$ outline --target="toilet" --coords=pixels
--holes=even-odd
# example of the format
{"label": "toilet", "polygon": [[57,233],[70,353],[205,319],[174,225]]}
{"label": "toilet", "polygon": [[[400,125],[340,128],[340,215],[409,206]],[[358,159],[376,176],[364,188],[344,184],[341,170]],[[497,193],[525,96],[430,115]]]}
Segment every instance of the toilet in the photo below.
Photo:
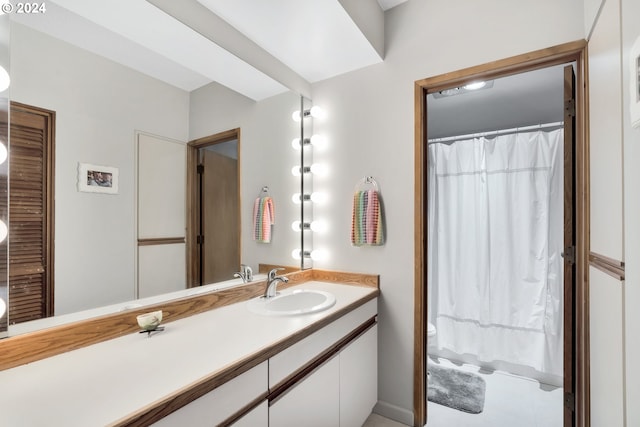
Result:
{"label": "toilet", "polygon": [[428,322],[427,335],[428,338],[431,338],[435,336],[436,334],[436,327],[430,322]]}

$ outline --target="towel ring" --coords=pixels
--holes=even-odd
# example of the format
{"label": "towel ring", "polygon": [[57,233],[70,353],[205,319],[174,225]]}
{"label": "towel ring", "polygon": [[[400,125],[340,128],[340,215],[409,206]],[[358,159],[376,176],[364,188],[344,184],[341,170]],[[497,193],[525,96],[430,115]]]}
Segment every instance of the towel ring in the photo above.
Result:
{"label": "towel ring", "polygon": [[378,191],[379,193],[379,186],[377,182],[374,178],[373,176],[366,176],[364,177],[358,181],[355,187],[355,191],[357,191],[367,189],[367,187],[372,186],[374,190]]}
{"label": "towel ring", "polygon": [[269,194],[269,190],[268,186],[263,186],[260,192],[258,197],[263,197],[270,196]]}

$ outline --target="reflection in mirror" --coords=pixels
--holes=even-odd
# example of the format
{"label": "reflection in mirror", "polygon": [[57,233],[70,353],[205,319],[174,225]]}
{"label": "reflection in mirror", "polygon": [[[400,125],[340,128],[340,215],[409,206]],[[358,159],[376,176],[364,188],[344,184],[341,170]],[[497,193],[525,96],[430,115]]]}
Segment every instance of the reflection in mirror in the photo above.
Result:
{"label": "reflection in mirror", "polygon": [[[7,305],[8,295],[8,281],[7,256],[8,240],[7,235],[8,213],[8,162],[7,160],[8,136],[9,79],[0,84],[0,128],[0,338],[7,336],[8,322],[8,309]],[[10,24],[8,15],[0,15],[0,72],[8,78],[9,64],[9,42]]]}
{"label": "reflection in mirror", "polygon": [[188,252],[188,275],[187,282],[189,287],[200,286],[229,279],[241,270],[241,252],[240,201],[239,184],[240,170],[238,130],[234,130],[190,142],[188,146],[187,159],[188,191],[192,197],[188,198],[191,211],[187,226]]}
{"label": "reflection in mirror", "polygon": [[[312,268],[312,261],[310,254],[313,248],[313,231],[309,228],[303,226],[301,247],[303,248],[303,255],[301,258],[301,268],[304,269]],[[300,160],[303,170],[310,167],[313,162],[313,151],[311,143],[303,143],[301,149],[301,156]],[[303,224],[310,224],[313,220],[313,201],[307,198],[301,205],[302,207],[301,216]],[[307,116],[301,120],[301,127],[302,141],[309,140],[313,135],[313,117]],[[302,173],[301,188],[301,194],[310,196],[313,192],[313,174],[309,172]],[[310,99],[302,97],[302,111],[309,111],[313,105]]]}
{"label": "reflection in mirror", "polygon": [[[147,255],[155,251],[172,252],[171,260],[186,272],[186,243],[179,243],[179,238],[186,239],[184,222],[181,227],[182,233],[163,236],[140,235],[149,222],[140,216],[147,207],[140,193],[140,162],[137,136],[144,135],[182,144],[231,129],[240,129],[239,157],[242,163],[239,173],[240,213],[235,228],[240,228],[240,258],[231,272],[221,273],[209,280],[231,279],[242,263],[248,265],[257,273],[261,264],[292,266],[291,249],[299,243],[298,236],[291,231],[290,222],[300,218],[299,206],[292,206],[290,195],[299,188],[298,182],[291,179],[290,167],[298,161],[298,153],[293,153],[288,142],[299,131],[290,118],[292,112],[300,107],[300,96],[290,91],[257,102],[214,82],[191,91],[185,91],[47,34],[38,28],[39,22],[51,27],[64,25],[44,21],[56,19],[53,13],[38,17],[38,21],[11,23],[11,48],[12,100],[55,113],[55,175],[52,183],[55,188],[54,228],[55,244],[51,246],[55,261],[49,266],[56,321],[74,320],[143,303],[133,301],[139,296],[156,295],[140,292],[141,280],[153,282],[169,264]],[[79,162],[118,168],[119,182],[117,194],[78,192],[78,168]],[[263,186],[268,186],[276,206],[276,219],[270,244],[254,242],[251,237],[253,203]],[[35,320],[26,326],[14,325],[9,318],[10,335],[55,324]],[[138,246],[138,239],[175,238],[174,242],[163,245]],[[188,291],[185,272],[179,282],[172,285],[170,297],[183,296],[178,290]],[[161,194],[166,184],[158,183],[157,190]],[[160,215],[166,208],[158,208],[154,215]],[[186,204],[182,202],[183,218],[186,214]],[[155,296],[145,302],[158,301]]]}

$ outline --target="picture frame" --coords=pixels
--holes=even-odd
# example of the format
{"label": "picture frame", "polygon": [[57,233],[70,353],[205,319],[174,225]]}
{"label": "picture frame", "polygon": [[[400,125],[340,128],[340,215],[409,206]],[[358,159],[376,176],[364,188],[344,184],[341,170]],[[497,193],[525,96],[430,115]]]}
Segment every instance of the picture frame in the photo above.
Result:
{"label": "picture frame", "polygon": [[631,48],[629,62],[630,67],[629,71],[630,75],[630,113],[631,125],[635,128],[640,128],[640,37],[638,37]]}
{"label": "picture frame", "polygon": [[118,194],[118,168],[114,167],[90,164],[86,163],[78,163],[78,191],[85,192],[109,194]]}

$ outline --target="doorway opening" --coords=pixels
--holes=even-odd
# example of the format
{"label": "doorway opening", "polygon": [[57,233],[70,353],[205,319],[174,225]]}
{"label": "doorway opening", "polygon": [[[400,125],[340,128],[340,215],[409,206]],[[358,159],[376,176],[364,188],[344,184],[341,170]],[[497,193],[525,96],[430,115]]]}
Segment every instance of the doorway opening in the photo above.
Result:
{"label": "doorway opening", "polygon": [[[416,236],[414,371],[414,426],[423,426],[429,419],[427,414],[428,364],[427,346],[433,331],[429,317],[432,308],[429,289],[435,286],[432,282],[446,281],[446,276],[432,274],[439,265],[437,259],[430,256],[430,249],[443,250],[440,246],[432,246],[434,207],[439,202],[434,193],[446,191],[434,186],[435,176],[430,168],[439,157],[441,162],[451,156],[450,149],[457,138],[446,138],[429,147],[429,138],[440,137],[436,126],[431,120],[429,107],[434,102],[433,95],[455,95],[461,101],[464,97],[456,94],[468,84],[481,81],[486,82],[513,75],[573,63],[576,71],[575,99],[570,101],[572,66],[568,67],[564,76],[565,90],[565,103],[560,93],[560,108],[565,110],[563,122],[546,123],[558,130],[554,136],[557,140],[560,132],[566,139],[554,147],[560,150],[559,167],[565,170],[559,181],[564,190],[559,199],[561,207],[555,218],[559,224],[555,246],[558,250],[556,262],[560,264],[557,297],[565,302],[555,321],[545,323],[544,316],[538,318],[541,331],[551,323],[564,338],[551,346],[556,349],[555,368],[550,371],[560,372],[559,380],[563,388],[557,397],[565,402],[557,423],[566,427],[588,425],[589,402],[588,361],[587,239],[588,215],[587,195],[588,153],[586,133],[585,52],[586,42],[578,41],[416,82],[415,100],[416,110],[416,138],[415,145],[416,167],[416,197],[415,214]],[[469,316],[458,323],[472,329],[484,330],[487,318],[479,320]],[[439,322],[445,334],[453,334],[452,324],[461,319],[450,319]],[[489,149],[494,150],[498,139],[495,131]],[[448,315],[446,306],[441,306],[440,319]],[[469,306],[474,311],[479,304],[470,299]],[[544,288],[548,283],[544,277],[539,284]],[[469,353],[463,344],[458,350],[463,353]],[[441,153],[437,152],[435,145],[446,148]],[[440,297],[451,290],[443,287]],[[456,176],[473,176],[460,171]],[[456,347],[450,340],[444,347]],[[478,144],[471,147],[471,158]],[[450,272],[457,276],[455,266]],[[464,132],[454,128],[454,134]],[[456,211],[450,205],[447,212]],[[449,302],[456,297],[449,295]],[[454,247],[453,254],[460,253]],[[507,352],[519,350],[507,348]],[[438,235],[441,240],[449,238]],[[455,257],[450,265],[455,265]]]}
{"label": "doorway opening", "polygon": [[229,279],[239,270],[241,262],[240,183],[240,129],[233,129],[192,141],[187,144],[187,287],[200,286]]}

